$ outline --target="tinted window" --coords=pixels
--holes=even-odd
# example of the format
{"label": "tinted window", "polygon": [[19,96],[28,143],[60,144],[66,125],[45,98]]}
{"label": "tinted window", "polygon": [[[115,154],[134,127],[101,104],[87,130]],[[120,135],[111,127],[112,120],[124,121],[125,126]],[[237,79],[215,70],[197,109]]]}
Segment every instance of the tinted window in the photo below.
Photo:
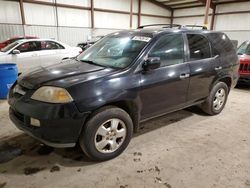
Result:
{"label": "tinted window", "polygon": [[237,52],[239,55],[244,55],[242,54],[250,55],[250,41],[247,41],[243,43],[239,48]]}
{"label": "tinted window", "polygon": [[190,59],[191,61],[196,60],[204,59],[209,58],[211,57],[210,46],[208,41],[204,36],[196,34],[187,34],[187,36],[190,52]]}
{"label": "tinted window", "polygon": [[42,41],[41,44],[41,49],[44,50],[50,50],[59,49],[63,49],[65,48],[61,45],[53,41]]}
{"label": "tinted window", "polygon": [[213,50],[213,55],[219,55],[227,53],[235,53],[235,49],[232,43],[229,38],[228,38],[226,34],[222,33],[208,33],[207,36],[211,43],[211,46]]}
{"label": "tinted window", "polygon": [[161,66],[165,66],[175,64],[183,63],[184,61],[184,45],[183,38],[181,34],[177,34],[179,35],[167,35],[162,37],[158,40],[156,44],[150,52],[148,56],[151,57],[160,57],[161,61]]}
{"label": "tinted window", "polygon": [[26,52],[37,51],[41,49],[41,43],[37,41],[33,41],[31,42],[27,42],[22,44],[15,49],[17,49],[22,53]]}

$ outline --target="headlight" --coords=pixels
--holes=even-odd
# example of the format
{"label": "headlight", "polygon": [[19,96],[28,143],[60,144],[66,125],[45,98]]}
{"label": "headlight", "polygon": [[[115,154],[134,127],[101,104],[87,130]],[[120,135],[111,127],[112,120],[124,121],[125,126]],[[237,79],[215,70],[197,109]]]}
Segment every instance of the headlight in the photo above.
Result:
{"label": "headlight", "polygon": [[52,103],[68,103],[73,101],[72,97],[71,96],[67,91],[67,90],[62,88],[49,86],[44,86],[35,91],[36,92],[32,95],[31,99],[32,99],[45,102]]}

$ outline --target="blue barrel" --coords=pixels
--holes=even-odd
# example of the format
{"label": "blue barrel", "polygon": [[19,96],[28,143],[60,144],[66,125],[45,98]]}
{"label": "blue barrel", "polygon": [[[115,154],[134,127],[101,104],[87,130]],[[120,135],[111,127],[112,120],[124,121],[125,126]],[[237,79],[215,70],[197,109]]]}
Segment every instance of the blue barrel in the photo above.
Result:
{"label": "blue barrel", "polygon": [[10,88],[17,79],[18,75],[18,70],[16,64],[0,64],[0,99],[6,99]]}

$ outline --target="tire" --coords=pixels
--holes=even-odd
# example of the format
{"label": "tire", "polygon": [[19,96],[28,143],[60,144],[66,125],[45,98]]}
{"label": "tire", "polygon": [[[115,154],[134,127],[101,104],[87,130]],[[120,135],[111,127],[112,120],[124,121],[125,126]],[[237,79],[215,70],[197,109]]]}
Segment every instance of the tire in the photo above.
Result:
{"label": "tire", "polygon": [[133,124],[131,118],[128,113],[121,109],[114,106],[107,106],[100,109],[93,113],[85,125],[79,139],[79,143],[81,148],[86,155],[92,160],[97,161],[103,161],[111,159],[116,157],[124,151],[128,145],[131,139],[133,131]]}
{"label": "tire", "polygon": [[[217,82],[213,87],[208,97],[207,98],[203,104],[202,102],[201,108],[204,112],[210,115],[216,115],[220,113],[224,108],[227,101],[229,90],[227,85],[223,82]],[[224,91],[224,95],[223,93]],[[217,99],[217,103],[216,101]]]}

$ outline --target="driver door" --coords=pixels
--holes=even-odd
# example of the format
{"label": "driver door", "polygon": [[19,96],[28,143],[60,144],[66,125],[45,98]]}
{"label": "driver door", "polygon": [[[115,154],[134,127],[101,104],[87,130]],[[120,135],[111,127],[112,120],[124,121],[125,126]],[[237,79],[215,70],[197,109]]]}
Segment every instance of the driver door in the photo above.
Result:
{"label": "driver door", "polygon": [[11,56],[12,62],[16,63],[18,68],[19,73],[26,71],[28,71],[33,69],[36,67],[40,66],[40,62],[39,51],[41,46],[39,41],[30,41],[32,42],[27,42],[23,43],[16,48],[16,49],[20,51],[20,54],[11,54]]}
{"label": "driver door", "polygon": [[142,119],[145,119],[165,113],[184,106],[187,100],[187,95],[189,83],[189,76],[190,72],[189,67],[184,61],[184,42],[182,34],[175,34],[171,35],[165,35],[159,38],[155,45],[149,52],[148,57],[160,57],[161,62],[161,66],[157,69],[145,71],[141,74],[141,89],[140,96],[142,104],[142,109],[141,113]]}

